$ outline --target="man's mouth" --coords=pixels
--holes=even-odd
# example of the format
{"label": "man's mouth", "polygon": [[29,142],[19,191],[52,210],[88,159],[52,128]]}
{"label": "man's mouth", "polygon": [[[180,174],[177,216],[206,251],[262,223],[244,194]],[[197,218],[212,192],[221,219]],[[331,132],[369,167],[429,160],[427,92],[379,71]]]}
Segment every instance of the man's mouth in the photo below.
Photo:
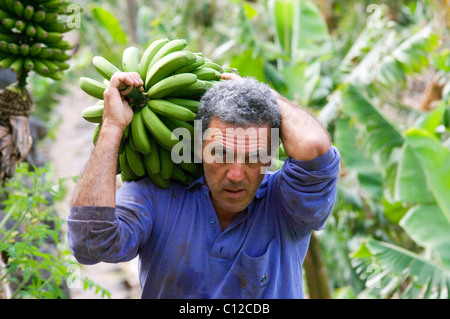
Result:
{"label": "man's mouth", "polygon": [[240,196],[244,193],[244,189],[224,189],[224,190],[228,197],[234,198],[238,198]]}

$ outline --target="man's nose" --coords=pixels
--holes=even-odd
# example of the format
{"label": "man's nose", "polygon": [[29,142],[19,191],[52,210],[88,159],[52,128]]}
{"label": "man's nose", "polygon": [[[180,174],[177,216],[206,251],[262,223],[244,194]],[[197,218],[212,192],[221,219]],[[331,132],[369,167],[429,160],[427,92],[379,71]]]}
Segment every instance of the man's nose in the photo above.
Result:
{"label": "man's nose", "polygon": [[246,164],[240,163],[235,163],[237,162],[228,164],[228,168],[226,176],[230,181],[234,182],[238,182],[242,181],[245,177],[245,173],[244,166]]}

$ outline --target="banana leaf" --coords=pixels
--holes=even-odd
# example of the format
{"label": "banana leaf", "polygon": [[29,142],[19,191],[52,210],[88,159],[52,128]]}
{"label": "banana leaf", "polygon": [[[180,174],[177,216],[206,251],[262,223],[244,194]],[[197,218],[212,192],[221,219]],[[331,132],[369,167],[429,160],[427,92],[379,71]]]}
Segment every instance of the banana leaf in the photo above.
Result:
{"label": "banana leaf", "polygon": [[412,204],[431,204],[436,203],[429,186],[424,172],[411,146],[405,144],[402,148],[396,172],[394,188],[394,197],[395,201]]}
{"label": "banana leaf", "polygon": [[359,185],[374,198],[380,199],[382,196],[382,177],[373,160],[362,151],[357,145],[356,139],[358,132],[351,124],[351,120],[348,118],[337,119],[334,135],[334,141],[340,153],[344,167],[356,171]]}
{"label": "banana leaf", "polygon": [[422,246],[426,247],[438,254],[444,264],[450,267],[450,224],[446,219],[439,207],[436,205],[417,205],[409,210],[403,218],[401,219],[400,224],[414,241]]}
{"label": "banana leaf", "polygon": [[125,32],[121,26],[119,21],[113,13],[101,7],[95,7],[92,11],[93,16],[96,21],[106,29],[114,41],[116,43],[123,44],[127,44],[127,36]]}
{"label": "banana leaf", "polygon": [[293,38],[295,23],[295,12],[299,12],[299,1],[293,0],[275,0],[271,1],[270,5],[272,9],[276,32],[277,40],[286,55],[292,57],[293,45],[294,41]]}
{"label": "banana leaf", "polygon": [[265,78],[264,69],[264,62],[261,57],[255,55],[253,49],[248,49],[248,50],[237,56],[233,58],[230,63],[230,67],[238,69],[241,76],[250,76],[255,78],[261,82],[266,82]]}
{"label": "banana leaf", "polygon": [[[367,239],[352,256],[354,259],[353,266],[360,275],[372,280],[369,287],[380,288],[380,293],[382,298],[392,295],[394,292],[399,293],[401,298],[439,298],[446,299],[449,297],[450,285],[450,268],[439,265],[405,249],[389,243],[383,242],[373,239]],[[370,266],[374,266],[375,272],[368,276]],[[396,289],[402,285],[402,290]]]}
{"label": "banana leaf", "polygon": [[316,42],[327,41],[330,37],[326,23],[316,4],[310,0],[273,0],[268,4],[273,13],[273,17],[276,33],[276,39],[286,55],[288,55],[294,64],[299,50],[305,51],[309,56],[317,54],[321,48],[316,45]]}
{"label": "banana leaf", "polygon": [[361,90],[352,84],[349,84],[343,87],[341,99],[342,110],[346,115],[355,120],[356,126],[359,130],[363,139],[362,143],[373,158],[377,159],[377,164],[384,167],[388,161],[391,152],[394,148],[403,146],[404,138],[395,125],[362,94]]}
{"label": "banana leaf", "polygon": [[450,223],[450,150],[445,147],[438,139],[428,132],[422,129],[412,128],[405,132],[406,141],[413,151],[423,171],[429,187],[437,204],[448,223]]}

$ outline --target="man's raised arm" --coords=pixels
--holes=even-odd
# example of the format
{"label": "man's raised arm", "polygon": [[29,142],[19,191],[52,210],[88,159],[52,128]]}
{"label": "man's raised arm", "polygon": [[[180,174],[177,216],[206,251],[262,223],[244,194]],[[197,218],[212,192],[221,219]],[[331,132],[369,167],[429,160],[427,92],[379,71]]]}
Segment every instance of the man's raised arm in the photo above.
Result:
{"label": "man's raised arm", "polygon": [[287,155],[293,159],[307,161],[311,160],[327,152],[330,147],[330,140],[328,132],[322,126],[314,117],[304,110],[285,98],[275,91],[272,91],[276,96],[281,115],[281,139]]}
{"label": "man's raised arm", "polygon": [[[330,141],[329,134],[315,118],[306,111],[285,98],[272,89],[272,93],[276,96],[281,115],[281,128],[280,136],[287,155],[292,158],[297,160],[308,161],[326,153],[330,147]],[[241,78],[238,74],[224,73],[221,78],[231,80]]]}
{"label": "man's raised arm", "polygon": [[72,206],[94,206],[115,207],[115,202],[117,161],[120,143],[124,131],[133,118],[133,112],[129,105],[120,95],[119,88],[125,85],[138,87],[144,85],[138,73],[133,72],[131,73],[117,72],[112,76],[109,84],[104,93],[104,111],[102,125],[96,145],[83,174],[77,186],[72,202]]}

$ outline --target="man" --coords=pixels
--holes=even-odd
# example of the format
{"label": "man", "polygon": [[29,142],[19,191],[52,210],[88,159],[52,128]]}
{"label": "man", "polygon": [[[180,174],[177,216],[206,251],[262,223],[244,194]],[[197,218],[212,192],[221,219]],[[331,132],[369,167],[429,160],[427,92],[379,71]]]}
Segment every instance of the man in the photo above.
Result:
{"label": "man", "polygon": [[[315,119],[302,109],[288,101],[264,84],[232,74],[223,74],[224,81],[214,86],[203,96],[196,119],[201,120],[204,141],[196,154],[203,158],[204,175],[186,187],[173,181],[167,190],[153,185],[148,178],[124,184],[116,194],[115,182],[118,151],[123,131],[132,119],[133,112],[119,94],[118,87],[124,85],[139,86],[143,84],[138,74],[117,72],[112,78],[104,94],[105,108],[102,128],[95,148],[78,186],[68,219],[69,246],[77,260],[85,264],[127,261],[138,255],[142,298],[303,298],[301,266],[308,248],[311,231],[322,229],[334,203],[340,157],[338,151],[331,145],[328,134]],[[269,164],[260,154],[269,153],[272,135],[267,129],[278,129],[288,158],[281,170],[262,174]]]}

